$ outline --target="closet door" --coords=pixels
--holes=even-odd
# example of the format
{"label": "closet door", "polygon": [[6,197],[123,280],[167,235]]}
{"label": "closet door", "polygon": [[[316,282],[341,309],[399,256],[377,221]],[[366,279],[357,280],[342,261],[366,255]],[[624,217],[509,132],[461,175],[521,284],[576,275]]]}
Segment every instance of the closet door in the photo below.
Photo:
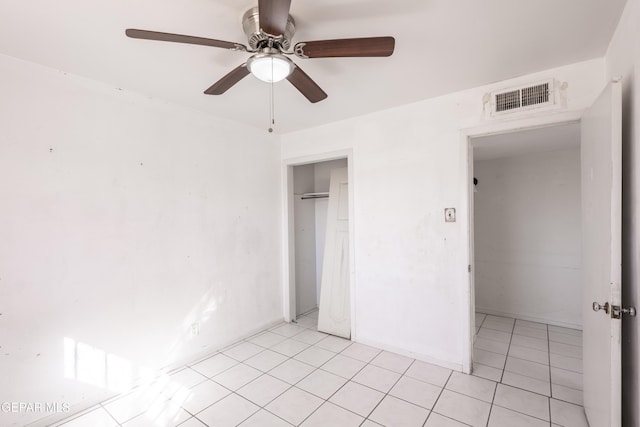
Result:
{"label": "closet door", "polygon": [[318,330],[349,339],[351,330],[350,313],[349,258],[349,231],[348,178],[347,167],[331,171],[328,209],[325,247],[320,295]]}

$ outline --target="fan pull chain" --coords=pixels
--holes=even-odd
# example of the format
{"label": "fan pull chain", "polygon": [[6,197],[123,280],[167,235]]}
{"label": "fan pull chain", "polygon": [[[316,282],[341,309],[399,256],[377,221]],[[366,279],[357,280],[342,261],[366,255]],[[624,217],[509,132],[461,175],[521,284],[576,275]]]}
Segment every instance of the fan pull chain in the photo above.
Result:
{"label": "fan pull chain", "polygon": [[271,61],[271,72],[270,95],[270,126],[268,130],[270,134],[271,133],[273,132],[273,126],[275,126],[275,110],[274,93],[273,70],[273,61]]}

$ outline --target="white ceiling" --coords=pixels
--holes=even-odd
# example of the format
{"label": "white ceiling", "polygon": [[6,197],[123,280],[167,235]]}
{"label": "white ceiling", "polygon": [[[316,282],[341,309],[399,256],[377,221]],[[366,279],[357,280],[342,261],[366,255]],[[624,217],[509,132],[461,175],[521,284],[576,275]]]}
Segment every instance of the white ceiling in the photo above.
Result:
{"label": "white ceiling", "polygon": [[473,139],[473,153],[475,161],[520,156],[534,153],[579,148],[580,144],[580,123],[571,123],[559,125],[482,137]]}
{"label": "white ceiling", "polygon": [[[396,52],[389,58],[294,59],[330,96],[319,104],[311,104],[286,81],[275,86],[276,132],[282,133],[314,126],[563,65],[603,56],[626,0],[547,0],[525,1],[503,0],[292,0],[291,12],[298,26],[293,42],[322,39],[391,35],[396,38]],[[137,28],[214,38],[247,44],[241,26],[241,16],[258,0],[0,0],[0,53],[104,82],[111,86],[172,102],[266,129],[269,116],[269,85],[249,76],[222,96],[206,96],[203,91],[233,68],[245,61],[249,54],[208,47],[130,39],[124,35],[125,28]]]}

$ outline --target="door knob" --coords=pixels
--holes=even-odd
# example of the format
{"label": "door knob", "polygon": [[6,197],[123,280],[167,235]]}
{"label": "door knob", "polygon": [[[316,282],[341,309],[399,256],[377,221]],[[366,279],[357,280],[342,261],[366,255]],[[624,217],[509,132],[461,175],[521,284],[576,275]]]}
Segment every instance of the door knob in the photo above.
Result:
{"label": "door knob", "polygon": [[627,315],[633,317],[637,316],[636,315],[636,311],[635,307],[631,307],[625,308],[620,306],[613,305],[611,308],[612,314],[612,318],[617,319],[621,319],[623,315]]}
{"label": "door knob", "polygon": [[604,306],[596,302],[593,302],[592,306],[593,310],[594,311],[598,312],[596,311],[605,310],[603,311],[607,314],[609,314],[609,312],[610,306],[608,302],[605,302]]}
{"label": "door knob", "polygon": [[623,315],[627,315],[632,317],[636,317],[636,311],[635,307],[631,307],[625,308],[618,305],[611,305],[607,302],[603,305],[593,301],[592,306],[593,310],[596,311],[604,310],[605,314],[611,314],[611,318],[616,319],[621,319]]}
{"label": "door knob", "polygon": [[622,314],[625,314],[635,318],[636,315],[636,308],[634,307],[630,307],[628,308],[622,308],[621,310]]}

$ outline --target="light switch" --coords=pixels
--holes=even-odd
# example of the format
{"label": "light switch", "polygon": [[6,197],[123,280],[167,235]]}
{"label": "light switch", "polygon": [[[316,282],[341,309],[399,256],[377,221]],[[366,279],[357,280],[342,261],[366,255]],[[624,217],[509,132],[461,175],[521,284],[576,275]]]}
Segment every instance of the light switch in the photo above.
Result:
{"label": "light switch", "polygon": [[190,327],[190,336],[193,337],[198,336],[200,331],[199,330],[199,323],[197,322],[193,323],[192,323]]}
{"label": "light switch", "polygon": [[455,222],[456,220],[456,212],[455,208],[445,208],[445,221],[448,222]]}

